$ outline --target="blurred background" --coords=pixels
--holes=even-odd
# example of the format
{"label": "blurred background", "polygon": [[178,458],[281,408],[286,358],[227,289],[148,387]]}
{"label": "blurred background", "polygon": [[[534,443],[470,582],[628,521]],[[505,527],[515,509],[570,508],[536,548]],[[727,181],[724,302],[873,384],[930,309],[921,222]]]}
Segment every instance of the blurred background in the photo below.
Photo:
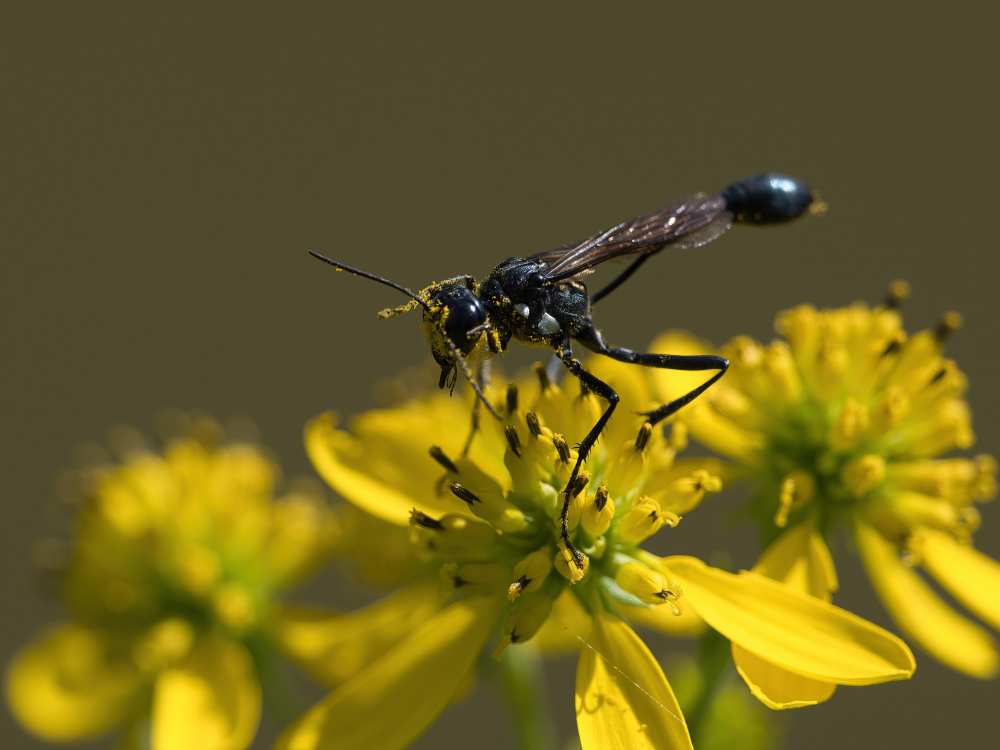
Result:
{"label": "blurred background", "polygon": [[[300,443],[303,422],[328,407],[353,415],[373,405],[373,382],[429,358],[414,316],[380,323],[375,312],[402,299],[390,290],[333,272],[305,255],[310,248],[416,288],[459,272],[483,275],[504,258],[560,245],[694,191],[714,191],[755,171],[782,171],[808,180],[831,206],[827,216],[775,229],[737,229],[705,249],[658,258],[598,310],[608,341],[641,348],[666,327],[683,327],[720,344],[738,332],[769,340],[775,311],[804,301],[823,306],[881,300],[891,279],[906,278],[914,289],[904,313],[909,331],[932,326],[946,309],[960,310],[966,323],[947,348],[969,377],[979,452],[1000,454],[995,216],[998,199],[996,9],[989,6],[742,4],[727,8],[648,4],[611,9],[525,4],[494,12],[453,4],[283,7],[266,12],[235,4],[150,7],[34,4],[0,10],[4,85],[2,336],[4,351],[1,567],[6,615],[0,622],[3,661],[41,627],[63,618],[32,564],[34,545],[53,531],[54,479],[83,441],[103,440],[111,426],[125,422],[149,432],[164,406],[251,417],[290,475],[312,473]],[[918,652],[918,670],[912,682],[842,690],[826,705],[778,715],[787,748],[988,747],[995,738],[995,717],[981,710],[1000,699],[1000,686],[955,674]],[[424,735],[420,748],[509,747],[511,731],[489,688],[481,685]],[[701,554],[724,547],[736,568],[753,564],[754,531],[725,521],[733,498],[691,515],[674,551]],[[891,628],[857,564],[842,562],[839,604]],[[573,735],[572,659],[559,662],[549,693],[564,738]],[[1000,505],[986,506],[978,547],[1000,558]],[[4,711],[0,711],[0,746],[40,748]],[[307,597],[336,604],[335,579],[314,584]],[[660,639],[652,647],[666,658],[685,647]],[[532,351],[508,357],[507,370],[530,363]],[[269,747],[268,726],[256,746]]]}

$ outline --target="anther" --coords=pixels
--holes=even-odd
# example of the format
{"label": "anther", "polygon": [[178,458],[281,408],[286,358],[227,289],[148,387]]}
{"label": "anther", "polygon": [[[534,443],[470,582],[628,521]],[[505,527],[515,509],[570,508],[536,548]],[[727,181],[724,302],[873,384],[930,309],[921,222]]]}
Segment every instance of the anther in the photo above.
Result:
{"label": "anther", "polygon": [[516,385],[512,383],[508,385],[506,396],[506,405],[508,414],[512,414],[516,412],[518,407],[518,389]]}
{"label": "anther", "polygon": [[511,424],[507,424],[504,431],[509,446],[512,451],[517,457],[521,457],[521,444],[520,439],[515,427]]}
{"label": "anther", "polygon": [[433,446],[428,450],[432,458],[448,471],[454,473],[458,473],[458,469],[455,465],[447,456],[439,446]]}
{"label": "anther", "polygon": [[911,289],[909,284],[903,280],[894,280],[890,285],[885,303],[885,307],[889,309],[898,309],[905,300],[909,297]]}
{"label": "anther", "polygon": [[883,358],[898,351],[905,342],[906,340],[906,335],[899,331],[883,352],[881,356]]}
{"label": "anther", "polygon": [[607,487],[604,485],[602,485],[597,488],[595,495],[594,500],[598,510],[603,510],[609,498],[609,493]]}
{"label": "anther", "polygon": [[564,463],[568,463],[571,456],[569,447],[564,437],[560,434],[557,433],[553,435],[553,442],[559,456],[560,461]]}
{"label": "anther", "polygon": [[480,498],[459,483],[450,480],[447,484],[448,489],[457,497],[465,502],[471,507],[474,502],[481,502]]}
{"label": "anther", "polygon": [[934,334],[936,339],[940,342],[945,341],[952,332],[960,328],[963,323],[963,317],[958,313],[950,310],[943,315]]}
{"label": "anther", "polygon": [[510,601],[514,601],[521,592],[531,581],[526,576],[522,575],[519,579],[510,585],[507,596]]}
{"label": "anther", "polygon": [[539,380],[542,392],[544,392],[551,387],[551,382],[549,378],[545,366],[542,364],[537,362],[532,365],[533,371]]}
{"label": "anther", "polygon": [[567,486],[566,491],[567,496],[571,499],[576,497],[589,482],[591,477],[590,471],[585,470],[581,470],[574,480],[571,485]]}
{"label": "anther", "polygon": [[652,433],[653,428],[651,423],[647,421],[640,428],[635,441],[635,449],[638,451],[642,451],[646,446]]}
{"label": "anther", "polygon": [[526,420],[528,428],[533,437],[537,437],[541,435],[541,427],[539,419],[535,412],[528,412],[526,416]]}
{"label": "anther", "polygon": [[954,372],[956,368],[953,362],[947,362],[928,383],[929,386],[939,381],[951,372]]}
{"label": "anther", "polygon": [[410,519],[411,524],[432,530],[439,531],[444,529],[443,524],[439,521],[424,513],[415,508],[411,510]]}

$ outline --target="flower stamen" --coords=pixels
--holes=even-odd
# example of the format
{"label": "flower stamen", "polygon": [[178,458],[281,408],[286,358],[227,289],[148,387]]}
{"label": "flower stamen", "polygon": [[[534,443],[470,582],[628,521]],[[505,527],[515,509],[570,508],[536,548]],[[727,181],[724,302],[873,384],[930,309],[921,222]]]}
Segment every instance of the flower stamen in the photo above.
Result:
{"label": "flower stamen", "polygon": [[507,442],[511,450],[519,459],[522,455],[521,444],[519,436],[514,425],[509,424],[505,426],[504,431]]}
{"label": "flower stamen", "polygon": [[444,468],[448,471],[454,473],[458,474],[458,468],[444,452],[439,446],[431,446],[429,452],[432,458]]}

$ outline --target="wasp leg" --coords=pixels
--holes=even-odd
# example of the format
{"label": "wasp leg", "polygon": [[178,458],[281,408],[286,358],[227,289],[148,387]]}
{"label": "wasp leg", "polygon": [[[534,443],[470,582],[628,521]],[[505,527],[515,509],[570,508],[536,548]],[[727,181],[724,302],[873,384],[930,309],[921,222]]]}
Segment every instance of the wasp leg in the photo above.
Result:
{"label": "wasp leg", "polygon": [[602,289],[591,295],[591,303],[595,304],[615,290],[620,285],[639,269],[644,262],[650,258],[653,254],[643,254],[637,258],[621,273],[613,280]]}
{"label": "wasp leg", "polygon": [[[461,454],[463,458],[467,456],[480,425],[480,417],[481,401],[476,397],[473,406],[470,431]],[[476,375],[476,381],[482,391],[484,391],[488,388],[490,381],[490,362],[487,360],[479,363]]]}
{"label": "wasp leg", "polygon": [[577,339],[594,352],[625,363],[658,368],[687,371],[719,370],[709,380],[686,394],[651,411],[642,413],[653,426],[673,414],[696,398],[724,375],[729,366],[729,360],[715,355],[679,355],[643,353],[621,347],[607,347],[601,334],[596,328],[591,327],[580,334]]}
{"label": "wasp leg", "polygon": [[582,382],[587,389],[609,402],[607,409],[580,443],[576,462],[564,489],[564,499],[560,514],[561,527],[560,536],[578,568],[583,569],[584,557],[570,542],[568,528],[568,511],[580,471],[589,453],[597,441],[619,402],[619,396],[609,385],[584,369],[581,363],[573,355],[570,340],[567,338],[558,344],[557,355],[569,371]]}

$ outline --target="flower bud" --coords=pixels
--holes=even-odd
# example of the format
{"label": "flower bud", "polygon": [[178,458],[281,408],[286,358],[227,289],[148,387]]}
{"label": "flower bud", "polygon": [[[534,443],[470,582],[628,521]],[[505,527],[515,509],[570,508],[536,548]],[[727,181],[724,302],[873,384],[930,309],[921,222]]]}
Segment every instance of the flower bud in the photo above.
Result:
{"label": "flower bud", "polygon": [[509,577],[509,568],[501,563],[489,562],[487,563],[469,563],[462,565],[451,563],[446,564],[441,568],[440,575],[449,590],[460,590],[462,594],[476,595],[481,594],[494,595],[503,588]]}
{"label": "flower bud", "polygon": [[601,484],[596,492],[587,497],[581,515],[581,524],[584,531],[589,535],[595,538],[604,535],[608,530],[614,515],[615,505],[609,498],[607,487]]}
{"label": "flower bud", "polygon": [[619,539],[630,544],[638,544],[657,532],[664,524],[667,519],[662,512],[660,504],[655,500],[649,497],[642,497],[633,508],[624,515],[618,525],[617,532]]}
{"label": "flower bud", "polygon": [[886,465],[884,460],[880,455],[870,454],[855,459],[846,464],[841,473],[841,478],[855,497],[861,498],[872,489],[882,484],[886,474]]}
{"label": "flower bud", "polygon": [[499,541],[499,535],[492,525],[459,513],[447,513],[437,520],[415,509],[411,513],[411,533],[418,544],[429,553],[462,560],[484,560],[492,556]]}
{"label": "flower bud", "polygon": [[670,583],[662,573],[637,562],[626,562],[617,571],[615,575],[615,581],[621,588],[647,604],[657,605],[668,603],[675,615],[680,615],[682,611],[679,602],[682,592],[678,585]]}
{"label": "flower bud", "polygon": [[523,558],[513,569],[514,582],[508,587],[508,599],[514,601],[520,594],[537,590],[547,577],[553,566],[551,547],[542,547]]}
{"label": "flower bud", "polygon": [[527,641],[535,635],[550,615],[553,603],[552,597],[544,593],[535,592],[521,597],[504,622],[504,636],[492,655],[494,659],[498,660],[506,648],[511,644]]}

